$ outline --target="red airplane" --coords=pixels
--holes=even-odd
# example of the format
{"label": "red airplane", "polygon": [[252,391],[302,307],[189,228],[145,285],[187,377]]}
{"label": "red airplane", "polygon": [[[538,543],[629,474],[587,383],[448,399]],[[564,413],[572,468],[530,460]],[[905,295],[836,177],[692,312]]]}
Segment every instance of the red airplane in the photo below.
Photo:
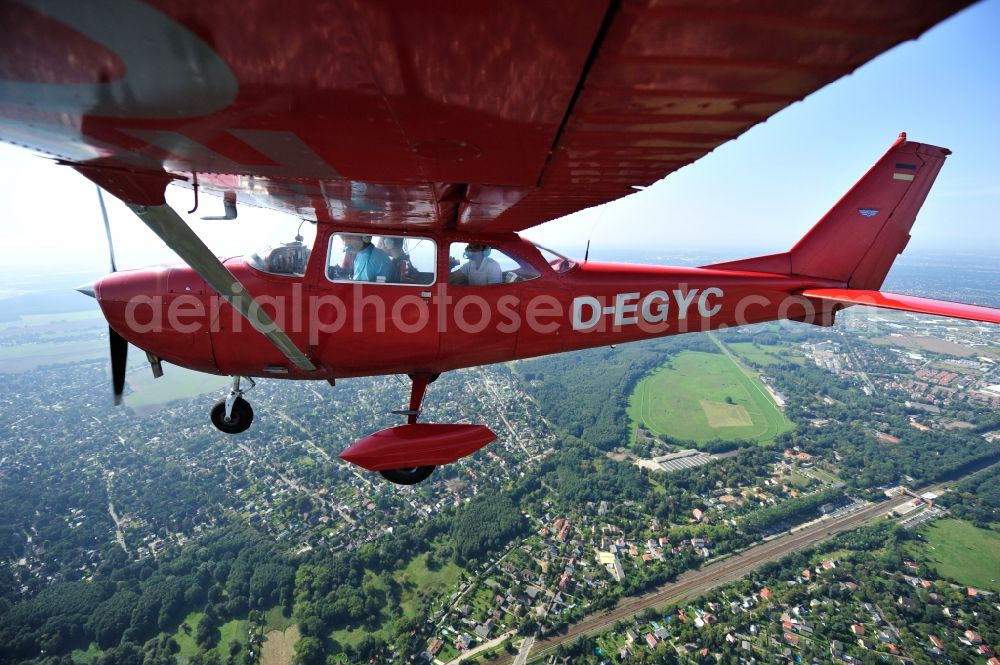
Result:
{"label": "red airplane", "polygon": [[[789,252],[693,269],[574,261],[522,239],[516,232],[583,208],[614,200],[667,175],[903,40],[913,38],[961,8],[966,2],[815,3],[806,13],[794,3],[733,2],[726,11],[649,2],[436,3],[430,11],[399,1],[327,7],[321,3],[199,3],[109,0],[101,5],[26,0],[2,5],[7,38],[1,48],[6,80],[0,81],[0,138],[54,156],[125,202],[188,266],[114,272],[88,288],[109,321],[114,395],[121,398],[128,342],[146,351],[155,375],[165,361],[204,372],[234,376],[232,391],[211,413],[220,430],[236,434],[249,428],[254,413],[242,395],[241,376],[317,380],[406,373],[413,383],[406,424],[369,435],[340,456],[402,485],[422,481],[438,466],[470,454],[496,438],[484,425],[418,423],[426,386],[447,370],[657,337],[784,319],[829,326],[842,308],[858,304],[1000,323],[1000,310],[878,292],[949,150],[901,138]],[[165,201],[164,190],[172,181],[200,192],[222,195],[227,220],[244,204],[280,209],[317,225],[311,248],[300,240],[238,258],[219,260]]]}

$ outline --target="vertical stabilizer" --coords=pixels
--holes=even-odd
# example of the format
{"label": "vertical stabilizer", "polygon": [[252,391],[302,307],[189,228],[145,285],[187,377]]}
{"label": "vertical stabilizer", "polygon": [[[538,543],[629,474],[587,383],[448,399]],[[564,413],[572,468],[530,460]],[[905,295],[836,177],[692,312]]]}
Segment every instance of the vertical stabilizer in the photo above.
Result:
{"label": "vertical stabilizer", "polygon": [[752,270],[779,272],[838,281],[856,289],[879,289],[895,258],[906,246],[915,218],[950,151],[944,148],[908,141],[905,134],[901,135],[885,154],[788,253],[747,259],[709,266],[717,269]]}

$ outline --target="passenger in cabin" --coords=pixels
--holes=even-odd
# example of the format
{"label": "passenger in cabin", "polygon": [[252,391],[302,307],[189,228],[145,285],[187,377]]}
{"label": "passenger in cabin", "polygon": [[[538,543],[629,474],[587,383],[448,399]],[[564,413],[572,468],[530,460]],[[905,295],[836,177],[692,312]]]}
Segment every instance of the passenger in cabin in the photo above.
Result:
{"label": "passenger in cabin", "polygon": [[392,283],[402,283],[407,284],[420,283],[417,272],[410,259],[409,254],[405,252],[404,238],[396,237],[386,237],[381,241],[382,247],[392,264],[392,269],[388,281]]}
{"label": "passenger in cabin", "polygon": [[477,243],[471,243],[466,246],[463,256],[467,261],[449,274],[449,283],[459,285],[467,285],[476,286],[494,284],[501,284],[503,277],[501,267],[497,261],[489,257],[491,250],[488,246]]}
{"label": "passenger in cabin", "polygon": [[352,234],[340,234],[345,244],[348,254],[353,254],[352,268],[350,274],[353,281],[362,281],[383,283],[388,282],[392,271],[392,262],[385,252],[372,245],[372,235]]}

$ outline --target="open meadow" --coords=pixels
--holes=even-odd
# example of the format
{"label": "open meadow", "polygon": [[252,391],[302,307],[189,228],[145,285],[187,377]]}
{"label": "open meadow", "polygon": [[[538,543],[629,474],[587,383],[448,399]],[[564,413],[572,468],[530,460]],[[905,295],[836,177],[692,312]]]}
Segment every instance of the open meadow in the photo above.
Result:
{"label": "open meadow", "polygon": [[990,530],[981,529],[966,521],[954,519],[941,519],[919,529],[925,542],[911,545],[910,550],[916,558],[934,567],[941,575],[973,588],[1000,592],[1000,533]]}
{"label": "open meadow", "polygon": [[779,410],[759,380],[726,354],[685,351],[674,357],[668,363],[640,382],[631,396],[628,412],[633,421],[656,435],[702,443],[715,439],[729,440],[748,439],[765,442],[792,428],[791,424]]}

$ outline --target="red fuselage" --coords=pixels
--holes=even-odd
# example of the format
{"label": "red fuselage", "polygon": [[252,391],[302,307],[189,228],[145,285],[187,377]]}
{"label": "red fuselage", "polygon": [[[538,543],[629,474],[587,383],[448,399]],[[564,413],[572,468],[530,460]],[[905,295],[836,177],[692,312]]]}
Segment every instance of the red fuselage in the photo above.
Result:
{"label": "red fuselage", "polygon": [[[513,234],[487,238],[491,246],[501,248],[537,268],[539,275],[526,281],[475,286],[449,284],[445,252],[440,253],[436,281],[425,286],[334,282],[326,278],[325,251],[313,251],[303,277],[278,276],[259,271],[240,257],[225,262],[256,302],[318,367],[314,373],[297,370],[263,335],[254,330],[190,268],[180,267],[126,271],[107,276],[95,285],[96,296],[111,326],[133,344],[171,363],[214,374],[301,379],[327,379],[371,375],[429,373],[690,332],[698,332],[786,318],[827,324],[830,311],[794,294],[806,289],[843,287],[840,282],[760,272],[600,263],[549,265],[533,245]],[[436,238],[440,244],[477,240],[464,236]],[[315,247],[324,247],[331,231],[320,233]]]}

